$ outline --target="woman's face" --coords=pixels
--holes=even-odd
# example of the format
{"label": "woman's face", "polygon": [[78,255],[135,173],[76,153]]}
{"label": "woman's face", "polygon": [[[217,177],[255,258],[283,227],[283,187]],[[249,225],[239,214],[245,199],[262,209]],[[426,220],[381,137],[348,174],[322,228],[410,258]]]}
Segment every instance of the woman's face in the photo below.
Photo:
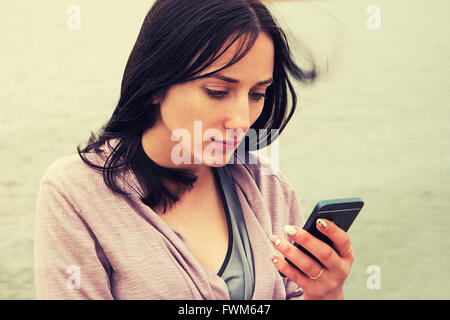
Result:
{"label": "woman's face", "polygon": [[[168,90],[163,101],[159,101],[161,106],[161,113],[160,124],[171,132],[172,146],[171,158],[174,163],[204,164],[210,166],[222,166],[226,164],[239,144],[249,127],[254,123],[261,113],[264,105],[264,95],[267,88],[271,83],[274,63],[274,47],[271,38],[266,34],[261,32],[256,41],[245,57],[233,65],[211,76],[171,86]],[[223,67],[232,59],[238,46],[237,40],[226,52],[201,74],[205,74]],[[224,145],[223,141],[232,142]]]}

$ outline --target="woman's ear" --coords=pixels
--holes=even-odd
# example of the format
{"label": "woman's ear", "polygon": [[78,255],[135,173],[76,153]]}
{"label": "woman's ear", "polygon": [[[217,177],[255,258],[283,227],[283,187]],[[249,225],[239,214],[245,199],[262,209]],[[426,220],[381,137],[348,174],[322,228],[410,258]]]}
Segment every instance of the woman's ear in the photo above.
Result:
{"label": "woman's ear", "polygon": [[159,95],[154,95],[156,96],[153,96],[152,100],[152,104],[153,104],[157,105],[161,103],[161,99]]}
{"label": "woman's ear", "polygon": [[157,92],[153,95],[152,102],[152,104],[160,105],[164,98],[165,92],[164,90],[161,90]]}

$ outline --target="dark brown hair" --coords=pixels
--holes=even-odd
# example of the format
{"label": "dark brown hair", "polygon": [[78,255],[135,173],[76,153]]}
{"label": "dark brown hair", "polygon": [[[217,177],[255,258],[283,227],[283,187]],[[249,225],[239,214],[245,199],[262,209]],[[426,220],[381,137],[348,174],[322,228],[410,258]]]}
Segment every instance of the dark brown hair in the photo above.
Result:
{"label": "dark brown hair", "polygon": [[[145,153],[141,144],[141,137],[144,131],[154,125],[159,116],[159,105],[151,103],[156,94],[164,94],[171,85],[197,79],[200,72],[212,64],[225,51],[218,52],[225,43],[232,38],[230,45],[238,40],[241,45],[232,60],[224,67],[203,76],[219,71],[239,61],[251,48],[260,32],[264,32],[270,36],[273,41],[275,50],[274,60],[273,83],[267,88],[264,106],[261,114],[249,129],[268,129],[258,135],[256,145],[248,145],[248,150],[258,150],[262,141],[264,146],[270,145],[281,133],[292,116],[297,103],[297,98],[293,87],[288,77],[288,73],[298,80],[304,82],[312,82],[316,76],[316,68],[311,60],[311,70],[305,72],[293,62],[286,36],[264,4],[257,0],[157,0],[146,15],[138,37],[127,62],[122,82],[120,99],[110,119],[100,130],[98,137],[92,133],[84,150],[77,146],[78,155],[90,166],[102,171],[105,183],[114,192],[126,196],[126,192],[117,186],[114,177],[123,170],[133,170],[146,193],[139,196],[143,202],[152,208],[163,206],[165,212],[168,206],[179,200],[179,193],[174,194],[166,188],[162,181],[168,179],[183,189],[192,188],[197,178],[195,174],[188,170],[162,167],[153,162]],[[118,137],[119,141],[103,165],[99,166],[89,161],[84,154],[90,152],[101,153],[100,147],[108,140]],[[278,135],[271,136],[272,129],[277,129]],[[287,108],[290,93],[291,109]]]}

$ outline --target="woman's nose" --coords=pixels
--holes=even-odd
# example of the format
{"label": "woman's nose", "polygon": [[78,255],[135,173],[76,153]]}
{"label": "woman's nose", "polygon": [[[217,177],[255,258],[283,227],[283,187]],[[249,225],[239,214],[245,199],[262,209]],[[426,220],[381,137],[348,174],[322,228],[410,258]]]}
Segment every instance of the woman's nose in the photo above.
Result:
{"label": "woman's nose", "polygon": [[245,102],[242,98],[235,102],[234,106],[230,109],[229,114],[224,124],[225,128],[232,129],[238,131],[242,131],[242,135],[245,135],[251,125],[250,120],[250,106],[248,96],[246,96]]}

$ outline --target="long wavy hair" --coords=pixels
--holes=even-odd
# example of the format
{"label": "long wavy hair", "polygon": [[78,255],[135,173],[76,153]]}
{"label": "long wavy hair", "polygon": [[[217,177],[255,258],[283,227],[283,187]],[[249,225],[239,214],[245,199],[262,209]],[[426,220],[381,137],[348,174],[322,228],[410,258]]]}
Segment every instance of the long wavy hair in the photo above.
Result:
{"label": "long wavy hair", "polygon": [[[231,66],[245,56],[254,43],[260,32],[264,32],[270,36],[275,47],[274,58],[273,83],[268,87],[262,113],[249,129],[257,129],[257,143],[252,145],[245,141],[248,150],[259,150],[261,143],[265,146],[270,145],[283,130],[294,113],[297,102],[296,94],[288,77],[288,73],[300,82],[311,83],[316,77],[316,67],[311,57],[308,71],[302,70],[293,60],[286,36],[264,4],[258,0],[157,0],[146,15],[139,34],[127,62],[122,80],[120,98],[110,119],[100,129],[97,136],[92,132],[85,148],[77,147],[78,154],[84,162],[94,169],[102,171],[105,183],[113,192],[126,196],[127,192],[118,187],[114,178],[122,171],[132,170],[144,191],[140,196],[143,203],[152,208],[162,206],[165,213],[167,208],[180,199],[180,191],[192,188],[197,178],[194,172],[184,169],[176,169],[159,166],[147,156],[141,143],[141,137],[144,131],[154,125],[159,116],[160,105],[152,103],[154,96],[163,97],[171,85],[201,78]],[[235,55],[225,67],[201,76],[197,76],[215,61],[237,40],[239,45]],[[94,152],[99,155],[103,152],[100,148],[111,138],[120,141],[115,145],[104,164],[98,165],[87,159],[86,153]],[[173,193],[162,183],[166,179],[178,186],[178,192]],[[226,42],[230,44],[222,52],[218,52]],[[291,107],[287,108],[290,91]],[[277,135],[272,137],[272,129],[276,129]]]}

